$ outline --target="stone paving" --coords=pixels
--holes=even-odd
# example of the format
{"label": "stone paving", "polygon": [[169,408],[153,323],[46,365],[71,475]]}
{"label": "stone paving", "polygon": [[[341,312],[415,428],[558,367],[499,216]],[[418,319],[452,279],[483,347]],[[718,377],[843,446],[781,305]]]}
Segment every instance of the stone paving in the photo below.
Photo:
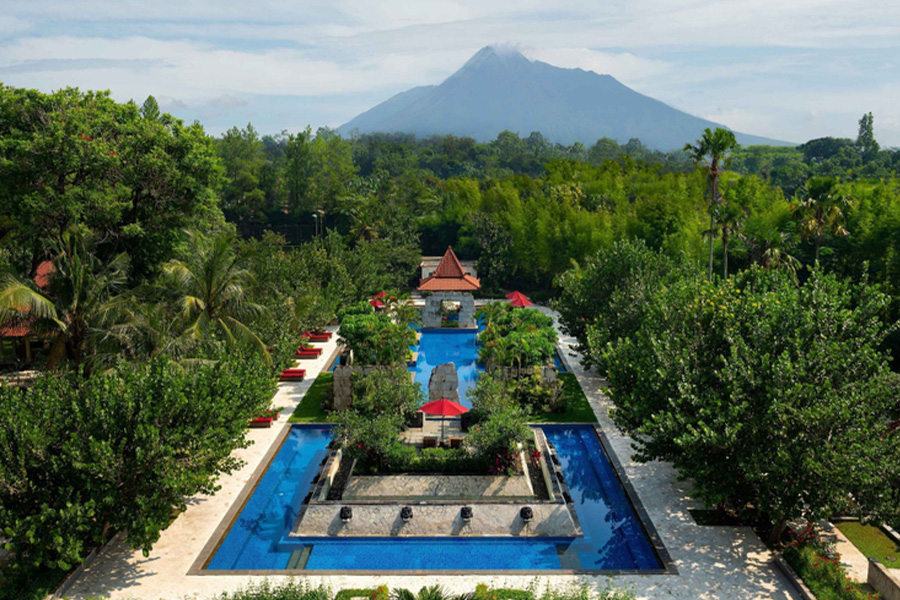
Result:
{"label": "stone paving", "polygon": [[[569,347],[576,341],[561,335],[561,345],[617,455],[677,568],[678,574],[625,576],[612,578],[577,575],[540,576],[539,585],[562,586],[583,583],[602,589],[611,581],[618,586],[632,588],[640,599],[726,600],[735,599],[792,599],[800,597],[771,563],[772,556],[749,527],[702,527],[695,524],[687,510],[699,505],[689,497],[689,484],[678,481],[672,466],[658,462],[643,464],[631,460],[631,439],[617,431],[608,416],[610,402],[603,391],[603,379],[580,368],[577,354]],[[221,479],[221,491],[213,497],[197,497],[188,508],[162,535],[148,558],[126,547],[117,539],[105,549],[68,592],[73,598],[85,599],[92,596],[108,596],[115,599],[174,600],[207,600],[220,593],[245,587],[249,582],[284,581],[290,577],[235,575],[187,575],[202,549],[284,425],[274,428],[247,432],[254,445],[238,453],[248,464],[236,473]],[[524,587],[536,579],[532,576],[437,576],[431,575],[397,576],[346,575],[303,578],[313,584],[324,583],[333,589],[369,587],[382,584],[415,589],[436,583],[453,592],[471,592],[478,582],[491,585]],[[330,341],[320,359],[303,362],[309,376],[307,382],[281,384],[272,404],[291,410],[297,404],[334,349],[335,340]]]}

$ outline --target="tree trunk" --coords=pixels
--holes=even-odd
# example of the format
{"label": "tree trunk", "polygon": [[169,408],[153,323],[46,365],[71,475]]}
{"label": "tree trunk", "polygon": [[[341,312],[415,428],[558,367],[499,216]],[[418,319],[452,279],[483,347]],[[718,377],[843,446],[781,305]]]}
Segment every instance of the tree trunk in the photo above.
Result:
{"label": "tree trunk", "polygon": [[66,337],[64,333],[60,332],[56,336],[51,347],[48,357],[46,365],[47,370],[54,370],[61,362],[65,356],[66,346]]}
{"label": "tree trunk", "polygon": [[787,520],[781,519],[775,523],[770,533],[768,541],[770,545],[775,546],[780,544],[781,538],[788,524]]}
{"label": "tree trunk", "polygon": [[712,207],[710,205],[710,217],[709,240],[709,261],[708,280],[711,281],[713,273],[713,247],[714,241],[713,232],[714,220],[712,211]]}
{"label": "tree trunk", "polygon": [[728,235],[727,231],[723,226],[723,251],[724,273],[724,278],[727,279],[728,277]]}

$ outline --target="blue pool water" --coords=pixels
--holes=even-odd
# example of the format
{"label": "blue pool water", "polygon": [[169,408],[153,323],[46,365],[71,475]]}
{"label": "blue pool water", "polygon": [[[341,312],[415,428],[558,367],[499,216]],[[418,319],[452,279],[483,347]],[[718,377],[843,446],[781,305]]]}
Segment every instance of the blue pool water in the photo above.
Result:
{"label": "blue pool water", "polygon": [[591,426],[542,426],[548,438],[556,446],[584,536],[575,538],[288,538],[289,532],[326,450],[330,437],[329,429],[318,426],[295,426],[207,566],[208,570],[285,570],[294,558],[308,555],[306,570],[378,571],[383,570],[461,570],[484,571],[517,570],[656,570],[661,566]]}
{"label": "blue pool water", "polygon": [[469,390],[475,386],[478,377],[476,331],[472,329],[423,329],[419,345],[414,348],[418,353],[416,366],[409,369],[415,373],[415,381],[421,384],[423,390],[427,392],[431,372],[435,366],[452,361],[456,366],[459,383],[460,404],[470,408],[472,404],[468,397]]}

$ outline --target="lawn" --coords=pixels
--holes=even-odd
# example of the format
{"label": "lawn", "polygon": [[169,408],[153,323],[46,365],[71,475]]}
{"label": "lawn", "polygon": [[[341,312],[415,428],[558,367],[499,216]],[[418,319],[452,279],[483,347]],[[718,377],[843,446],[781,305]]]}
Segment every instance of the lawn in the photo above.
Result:
{"label": "lawn", "polygon": [[534,423],[596,423],[597,419],[575,375],[571,373],[561,373],[557,376],[563,383],[563,393],[567,398],[568,410],[564,413],[551,412],[534,415],[528,420]]}
{"label": "lawn", "polygon": [[864,525],[857,521],[837,522],[837,528],[868,558],[874,558],[886,567],[894,569],[900,569],[900,545],[895,542],[879,528],[869,525]]}
{"label": "lawn", "polygon": [[287,422],[296,423],[325,422],[332,420],[331,415],[323,409],[323,400],[327,399],[332,392],[333,380],[333,374],[330,372],[322,372],[318,376],[304,396],[300,404],[291,415]]}

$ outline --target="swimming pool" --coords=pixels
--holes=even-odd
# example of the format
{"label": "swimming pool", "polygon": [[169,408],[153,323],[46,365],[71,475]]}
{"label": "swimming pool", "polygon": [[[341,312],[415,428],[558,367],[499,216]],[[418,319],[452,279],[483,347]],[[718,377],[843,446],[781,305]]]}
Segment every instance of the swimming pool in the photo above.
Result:
{"label": "swimming pool", "polygon": [[480,370],[477,363],[477,347],[476,330],[472,329],[425,329],[421,330],[421,339],[418,345],[414,348],[418,353],[416,365],[408,370],[415,372],[415,380],[427,394],[429,381],[433,368],[444,363],[453,362],[456,366],[459,383],[460,404],[469,408],[473,405],[468,397],[469,390],[475,386]]}
{"label": "swimming pool", "polygon": [[660,559],[661,545],[650,541],[656,535],[645,531],[611,464],[592,425],[542,426],[547,438],[556,448],[584,536],[575,538],[489,538],[485,537],[421,538],[289,538],[290,530],[331,440],[328,427],[295,425],[205,566],[205,571],[340,571],[387,572],[430,571],[515,572],[608,571],[665,572]]}

